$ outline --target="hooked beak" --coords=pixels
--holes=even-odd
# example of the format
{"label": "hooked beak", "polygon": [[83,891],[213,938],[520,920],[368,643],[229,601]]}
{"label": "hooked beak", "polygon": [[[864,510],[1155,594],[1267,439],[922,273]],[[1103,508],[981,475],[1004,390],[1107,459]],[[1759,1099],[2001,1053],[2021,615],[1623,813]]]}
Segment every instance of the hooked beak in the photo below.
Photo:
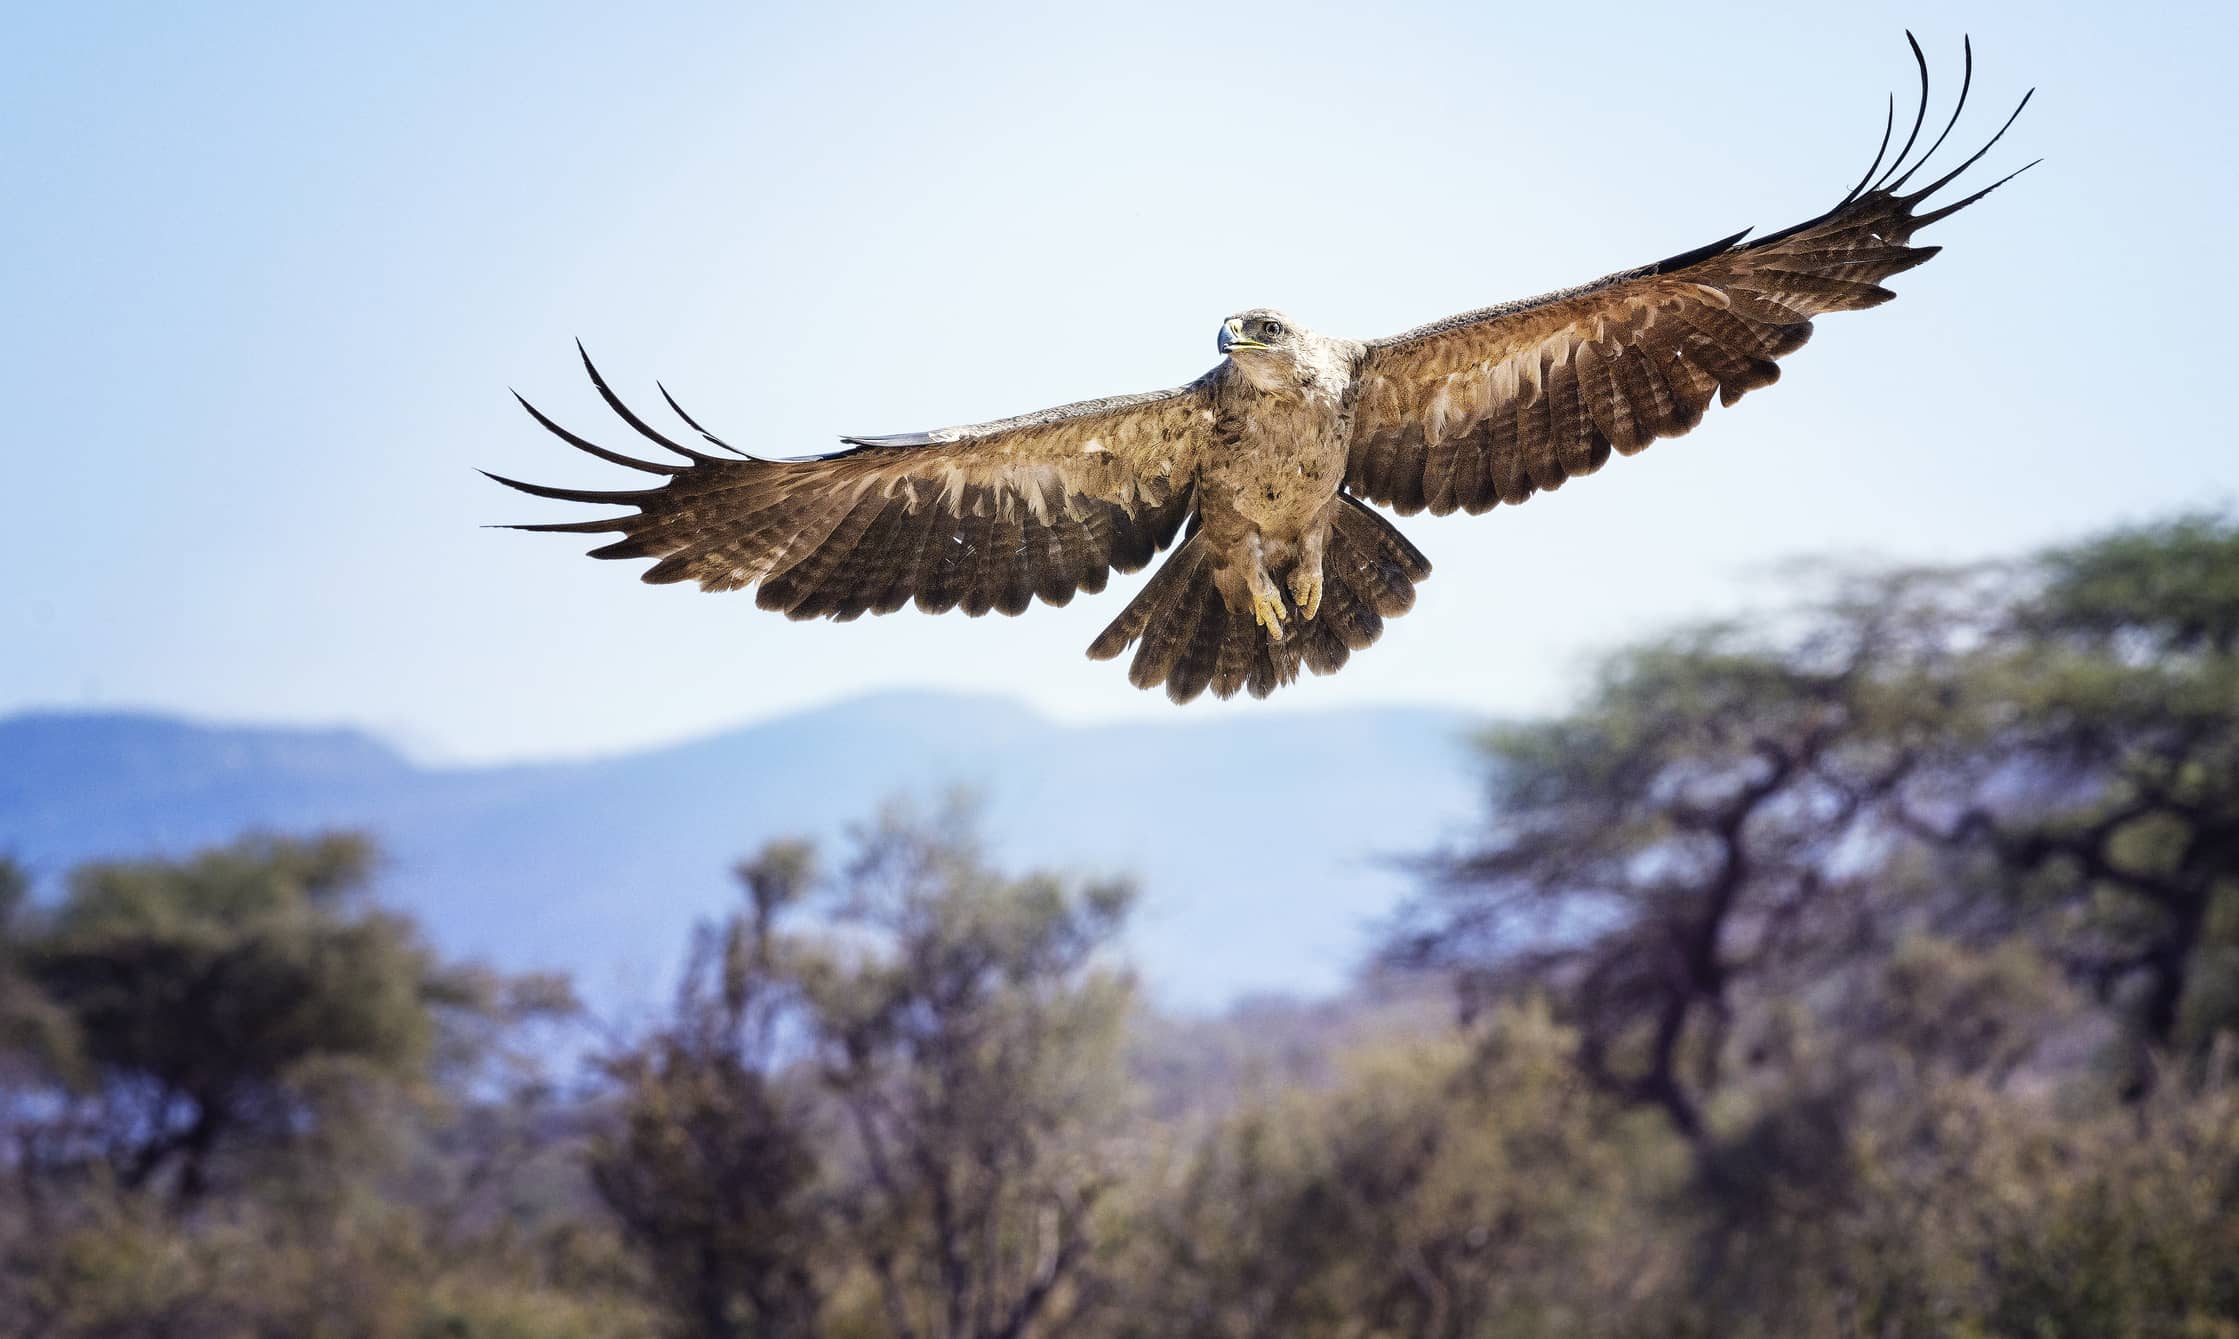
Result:
{"label": "hooked beak", "polygon": [[1217,337],[1216,343],[1218,352],[1226,356],[1238,350],[1253,350],[1268,348],[1266,344],[1243,337],[1240,318],[1232,318],[1225,322]]}

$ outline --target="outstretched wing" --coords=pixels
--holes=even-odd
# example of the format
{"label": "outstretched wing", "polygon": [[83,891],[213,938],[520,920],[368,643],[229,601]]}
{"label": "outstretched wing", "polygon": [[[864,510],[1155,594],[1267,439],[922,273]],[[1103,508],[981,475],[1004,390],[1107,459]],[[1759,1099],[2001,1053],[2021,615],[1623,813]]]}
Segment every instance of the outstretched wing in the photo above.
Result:
{"label": "outstretched wing", "polygon": [[1700,421],[1714,392],[1725,405],[1779,378],[1778,359],[1804,344],[1817,314],[1871,308],[1895,296],[1880,281],[1925,262],[1940,248],[1908,246],[1914,232],[1982,198],[2011,176],[1962,199],[1920,214],[1915,208],[1977,161],[2006,129],[1950,173],[1911,194],[1898,193],[1956,126],[1973,73],[1970,42],[1962,91],[1946,129],[1911,168],[1903,168],[1928,108],[1928,67],[1917,42],[1922,104],[1910,137],[1878,181],[1890,133],[1858,186],[1827,214],[1749,244],[1738,235],[1664,261],[1553,294],[1459,315],[1366,347],[1346,483],[1357,494],[1402,512],[1481,512],[1597,470],[1614,450],[1631,455],[1659,438],[1683,435]]}
{"label": "outstretched wing", "polygon": [[1111,570],[1136,571],[1170,542],[1189,508],[1188,481],[1210,421],[1200,386],[1085,402],[997,422],[898,436],[843,439],[853,448],[820,458],[777,460],[748,457],[705,431],[669,397],[669,406],[707,442],[739,457],[729,460],[677,442],[648,425],[612,392],[586,355],[584,365],[603,400],[635,431],[684,459],[684,464],[641,460],[592,444],[521,401],[539,423],[577,448],[615,464],[669,477],[643,490],[603,492],[529,484],[491,474],[496,481],[540,497],[635,507],[630,515],[510,528],[567,533],[618,533],[622,538],[590,552],[597,558],[656,558],[643,580],[658,583],[692,580],[705,590],[732,590],[758,583],[757,604],[799,618],[892,612],[912,600],[927,612],[1020,613],[1037,597],[1062,606],[1079,590],[1101,591]]}

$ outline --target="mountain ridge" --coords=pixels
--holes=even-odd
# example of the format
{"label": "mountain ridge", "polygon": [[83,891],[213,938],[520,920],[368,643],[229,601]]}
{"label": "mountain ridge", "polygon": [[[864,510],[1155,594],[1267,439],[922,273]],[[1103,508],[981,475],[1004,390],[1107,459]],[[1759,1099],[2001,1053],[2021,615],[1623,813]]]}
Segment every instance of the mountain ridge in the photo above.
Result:
{"label": "mountain ridge", "polygon": [[1213,1008],[1259,993],[1319,994],[1340,986],[1367,944],[1365,925],[1389,911],[1407,882],[1377,858],[1423,850],[1474,812],[1477,781],[1465,744],[1470,716],[1422,706],[1231,714],[1170,722],[1067,725],[1003,697],[900,691],[857,698],[647,748],[592,757],[481,765],[421,764],[364,729],[204,723],[154,712],[32,711],[0,718],[0,844],[49,889],[62,871],[87,859],[179,854],[253,830],[367,829],[387,854],[379,896],[419,917],[440,949],[513,967],[565,968],[602,1007],[634,1007],[659,998],[694,922],[729,905],[729,866],[764,841],[793,834],[829,841],[887,799],[965,786],[981,794],[990,853],[1003,864],[1135,875],[1145,894],[1126,946],[1157,1001],[1172,1008]]}

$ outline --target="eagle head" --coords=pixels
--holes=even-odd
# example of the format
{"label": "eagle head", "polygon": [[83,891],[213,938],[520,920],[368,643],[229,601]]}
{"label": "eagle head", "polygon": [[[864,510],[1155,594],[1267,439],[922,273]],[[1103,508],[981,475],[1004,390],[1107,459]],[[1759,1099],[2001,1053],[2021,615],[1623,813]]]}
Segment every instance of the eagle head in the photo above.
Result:
{"label": "eagle head", "polygon": [[1226,318],[1215,340],[1218,351],[1229,358],[1239,374],[1256,387],[1265,392],[1295,392],[1298,387],[1315,383],[1320,377],[1316,339],[1283,312],[1268,308],[1253,308]]}
{"label": "eagle head", "polygon": [[1254,308],[1227,317],[1216,337],[1216,347],[1221,354],[1233,357],[1257,357],[1263,355],[1295,355],[1303,333],[1292,320],[1281,312],[1268,308]]}

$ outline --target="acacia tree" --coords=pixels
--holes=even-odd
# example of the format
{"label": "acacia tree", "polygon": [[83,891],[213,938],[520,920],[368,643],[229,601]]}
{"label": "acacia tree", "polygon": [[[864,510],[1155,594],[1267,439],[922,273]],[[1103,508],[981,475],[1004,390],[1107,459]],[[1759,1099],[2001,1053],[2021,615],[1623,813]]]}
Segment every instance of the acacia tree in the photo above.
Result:
{"label": "acacia tree", "polygon": [[[1129,982],[1096,966],[1132,899],[1127,885],[1001,874],[980,854],[966,809],[954,806],[928,819],[894,808],[853,836],[851,855],[832,876],[818,876],[807,847],[781,844],[742,868],[747,905],[705,936],[673,1024],[615,1060],[624,1126],[594,1152],[595,1181],[655,1270],[682,1331],[704,1335],[817,1334],[825,1324],[873,1324],[853,1297],[862,1288],[877,1322],[898,1339],[1008,1339],[1059,1332],[1100,1301],[1092,1211],[1110,1176],[1103,1127],[1125,1108],[1118,1045],[1133,1000]],[[795,931],[785,923],[812,902],[823,915],[820,931]]]}
{"label": "acacia tree", "polygon": [[38,1171],[49,1161],[49,1146],[56,1133],[50,1095],[70,1091],[84,1080],[77,1036],[68,1016],[41,991],[25,970],[26,935],[30,932],[29,877],[14,861],[0,857],[0,1132],[6,1139],[0,1150],[0,1166],[9,1169],[23,1204],[38,1205],[45,1187]]}
{"label": "acacia tree", "polygon": [[[1720,1084],[1739,991],[1824,1006],[1831,969],[1916,928],[1980,944],[2021,929],[2123,1011],[2141,1047],[2131,1093],[2144,1092],[2155,1050],[2201,1053],[2239,1018],[2239,526],[2211,517],[2123,531],[2011,566],[1856,577],[1799,615],[1704,631],[1618,654],[1580,708],[1559,719],[1496,731],[1487,741],[1493,808],[1483,841],[1425,862],[1426,890],[1401,918],[1388,949],[1397,964],[1454,970],[1469,993],[1548,989],[1579,1026],[1581,1068],[1613,1093],[1663,1111],[1680,1131],[1701,1139],[1704,1101]],[[1924,878],[1903,877],[1900,858],[1926,845],[1959,855]]]}
{"label": "acacia tree", "polygon": [[29,904],[30,879],[19,864],[0,856],[0,1104],[14,1109],[4,1094],[64,1082],[77,1075],[77,1041],[67,1017],[47,998],[27,971],[28,936],[32,931],[33,916]]}
{"label": "acacia tree", "polygon": [[43,1176],[102,1167],[121,1190],[159,1195],[177,1209],[191,1208],[211,1190],[219,1161],[235,1149],[280,1147],[311,1132],[347,1126],[344,1097],[354,1081],[407,1086],[427,1077],[446,1014],[488,1010],[496,977],[449,968],[424,948],[409,921],[367,907],[360,898],[376,862],[372,844],[352,834],[333,834],[307,840],[253,838],[184,859],[90,864],[72,872],[64,897],[52,909],[17,909],[7,938],[11,981],[19,996],[34,999],[73,1063],[44,1067],[45,1096],[21,1146]]}
{"label": "acacia tree", "polygon": [[1384,949],[1389,964],[1454,973],[1471,1008],[1492,997],[1546,992],[1578,1031],[1578,1065],[1597,1085],[1627,1102],[1655,1108],[1698,1147],[1706,1144],[1705,1103],[1723,1082],[1740,994],[1798,988],[1896,927],[1869,913],[1862,876],[1888,837],[1880,806],[1911,770],[1935,727],[1957,604],[1968,591],[1928,572],[1852,582],[1776,634],[1718,625],[1613,656],[1582,706],[1559,719],[1495,729],[1483,740],[1491,783],[1489,820],[1478,842],[1422,862],[1426,890],[1403,911]]}
{"label": "acacia tree", "polygon": [[[1971,722],[1907,800],[1911,830],[1956,847],[1987,853],[2008,877],[2015,903],[2034,915],[2071,969],[2124,1008],[2143,1050],[2204,1051],[2215,1034],[2239,1027],[2239,523],[2204,515],[2125,530],[2041,555],[2017,573],[2020,591],[1968,666],[1965,703]],[[2143,1092],[2152,1070],[2141,1053],[2131,1091]]]}

